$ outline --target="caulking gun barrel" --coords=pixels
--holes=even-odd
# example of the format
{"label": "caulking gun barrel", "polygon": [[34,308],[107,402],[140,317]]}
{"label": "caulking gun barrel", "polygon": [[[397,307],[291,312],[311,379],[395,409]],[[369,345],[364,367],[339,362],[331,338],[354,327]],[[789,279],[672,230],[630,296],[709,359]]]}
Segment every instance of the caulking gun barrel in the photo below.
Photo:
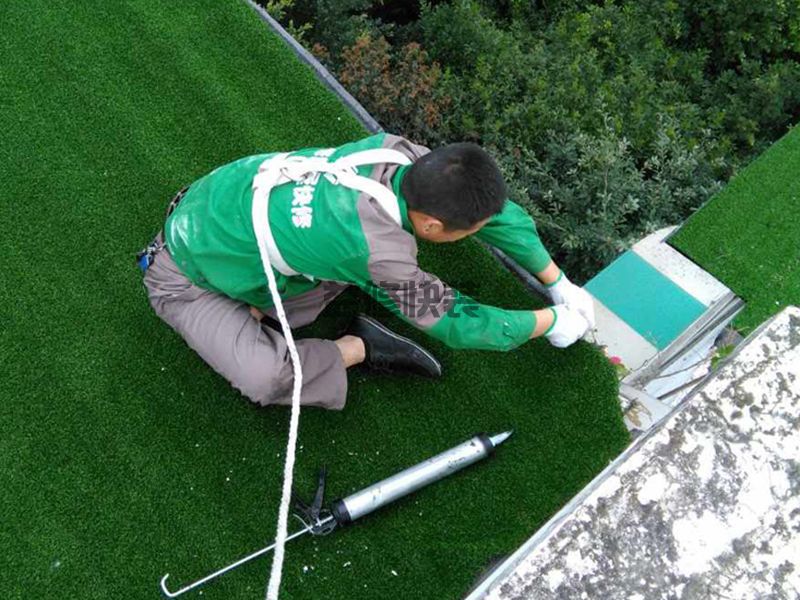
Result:
{"label": "caulking gun barrel", "polygon": [[334,501],[331,505],[331,512],[338,523],[345,524],[356,520],[398,499],[464,468],[490,455],[496,447],[509,437],[513,432],[509,431],[491,436],[480,434],[459,445],[342,499]]}

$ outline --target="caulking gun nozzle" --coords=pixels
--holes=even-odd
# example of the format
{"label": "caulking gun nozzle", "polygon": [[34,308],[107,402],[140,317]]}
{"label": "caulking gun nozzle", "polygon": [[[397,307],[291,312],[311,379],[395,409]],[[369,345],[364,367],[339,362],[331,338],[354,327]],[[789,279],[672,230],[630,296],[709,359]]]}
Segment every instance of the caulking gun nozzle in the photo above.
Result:
{"label": "caulking gun nozzle", "polygon": [[490,440],[495,448],[501,444],[509,438],[513,434],[513,429],[508,431],[490,436]]}

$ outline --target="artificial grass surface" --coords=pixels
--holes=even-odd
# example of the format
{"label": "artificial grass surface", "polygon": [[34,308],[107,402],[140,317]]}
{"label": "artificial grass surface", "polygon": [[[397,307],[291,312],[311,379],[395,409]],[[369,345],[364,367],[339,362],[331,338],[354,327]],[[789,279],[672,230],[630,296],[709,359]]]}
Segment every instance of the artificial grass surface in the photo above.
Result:
{"label": "artificial grass surface", "polygon": [[[228,386],[149,309],[133,255],[161,226],[165,204],[177,189],[222,163],[247,154],[316,145],[337,145],[367,134],[243,3],[211,0],[172,4],[148,0],[119,3],[61,3],[29,0],[6,2],[0,10],[0,130],[0,182],[4,256],[0,279],[2,322],[0,543],[3,549],[2,598],[157,598],[159,577],[169,571],[176,587],[261,546],[273,537],[289,410],[254,407]],[[615,374],[598,350],[583,343],[561,352],[538,340],[511,354],[448,351],[423,335],[398,327],[426,344],[444,363],[447,375],[438,382],[352,374],[348,405],[343,412],[304,411],[296,476],[299,489],[311,491],[318,465],[328,464],[330,497],[343,495],[460,442],[477,432],[516,428],[516,434],[496,456],[329,537],[299,541],[288,548],[283,598],[457,598],[492,557],[510,552],[615,456],[628,441],[617,402]],[[421,248],[422,264],[483,301],[525,308],[533,304],[520,285],[476,244]],[[205,598],[262,598],[270,564],[262,559],[204,588]],[[315,331],[332,333],[362,303],[392,327],[398,324],[356,293],[337,301]]]}
{"label": "artificial grass surface", "polygon": [[712,274],[745,300],[746,307],[733,324],[747,334],[769,317],[788,305],[800,305],[800,129],[795,128],[730,181],[728,185],[685,223],[669,242]]}

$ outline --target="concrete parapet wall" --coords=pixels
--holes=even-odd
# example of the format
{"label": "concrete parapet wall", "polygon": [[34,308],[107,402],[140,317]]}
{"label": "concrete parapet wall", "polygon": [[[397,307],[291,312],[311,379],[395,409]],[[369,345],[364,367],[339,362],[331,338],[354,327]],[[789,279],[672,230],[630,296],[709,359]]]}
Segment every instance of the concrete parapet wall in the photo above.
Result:
{"label": "concrete parapet wall", "polygon": [[800,589],[800,401],[800,309],[791,306],[753,333],[724,365],[712,375],[658,427],[600,476],[593,490],[546,532],[502,568],[485,597],[497,600],[564,598],[644,599],[757,598],[796,598]]}

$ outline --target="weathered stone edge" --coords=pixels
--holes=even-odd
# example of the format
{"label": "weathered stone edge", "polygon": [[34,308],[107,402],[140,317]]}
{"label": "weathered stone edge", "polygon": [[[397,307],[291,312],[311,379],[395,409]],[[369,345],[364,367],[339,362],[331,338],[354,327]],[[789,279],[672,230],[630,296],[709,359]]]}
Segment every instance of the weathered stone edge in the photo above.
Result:
{"label": "weathered stone edge", "polygon": [[529,553],[552,534],[559,530],[569,516],[604,482],[611,476],[650,439],[658,434],[673,417],[689,407],[693,398],[703,392],[707,384],[714,380],[717,374],[723,367],[735,361],[748,345],[753,340],[792,307],[790,306],[783,311],[769,318],[748,335],[721,364],[717,369],[710,371],[685,400],[674,407],[653,427],[637,438],[616,458],[554,515],[514,552],[503,561],[472,590],[462,600],[482,600],[493,588],[510,575]]}

